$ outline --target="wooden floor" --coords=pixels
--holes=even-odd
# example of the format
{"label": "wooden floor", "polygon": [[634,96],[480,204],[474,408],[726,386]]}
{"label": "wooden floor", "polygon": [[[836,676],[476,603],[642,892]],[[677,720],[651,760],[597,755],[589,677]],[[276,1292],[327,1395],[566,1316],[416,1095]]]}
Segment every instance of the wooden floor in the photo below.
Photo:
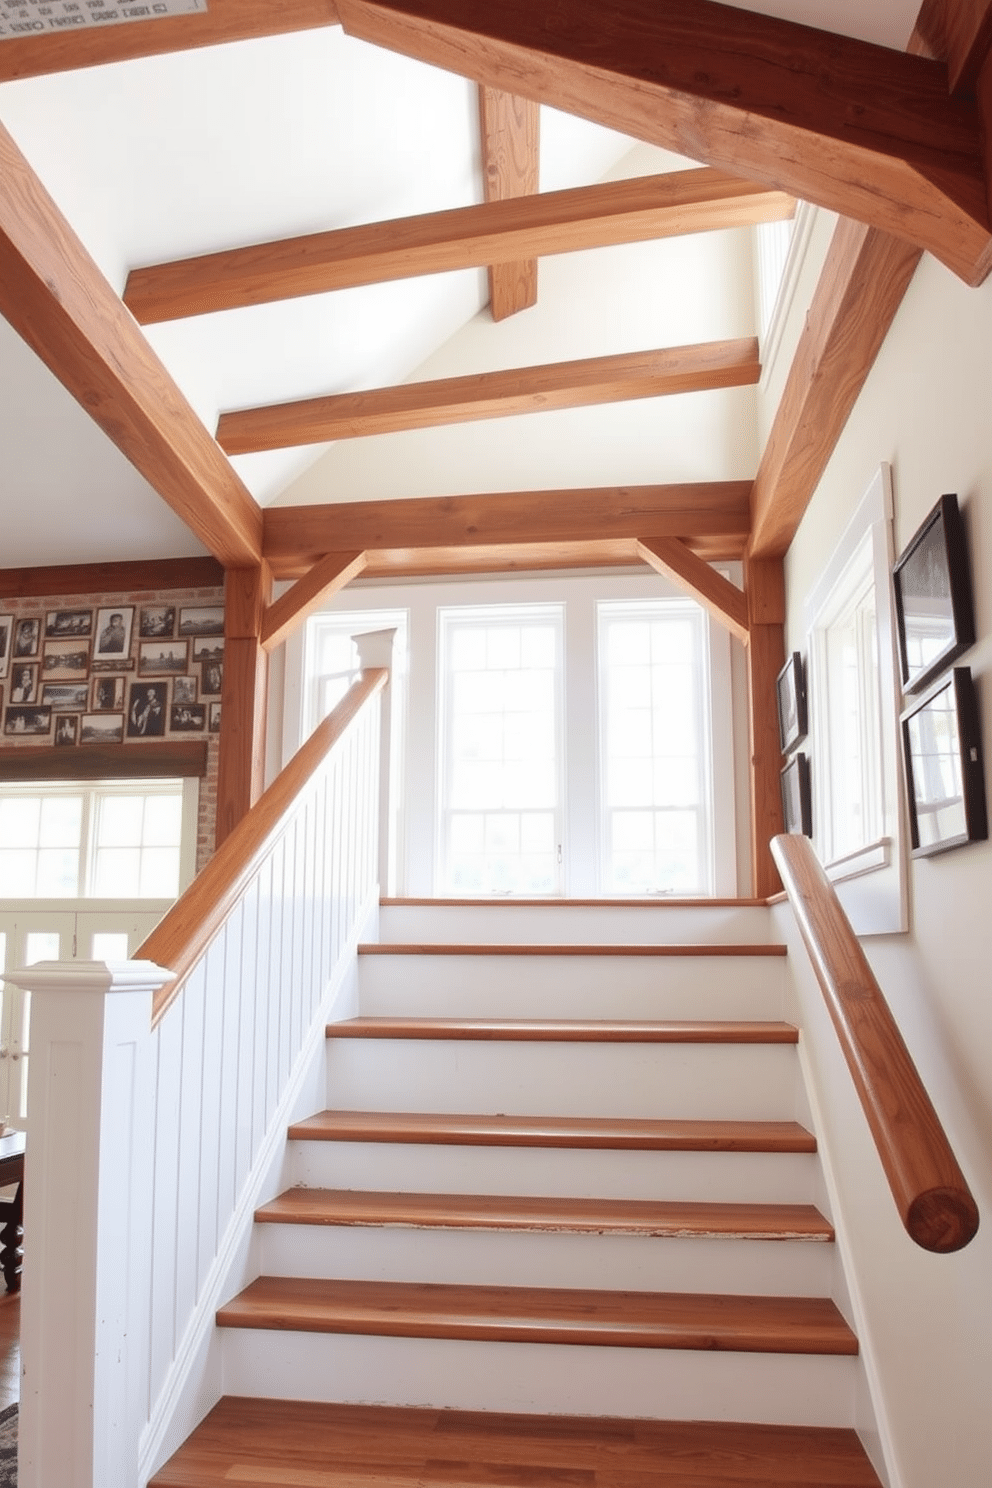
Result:
{"label": "wooden floor", "polygon": [[20,1294],[0,1293],[0,1410],[20,1400],[20,1347],[19,1342]]}
{"label": "wooden floor", "polygon": [[347,1406],[230,1398],[222,1400],[172,1460],[151,1481],[149,1488],[207,1488],[235,1482],[265,1488],[436,1488],[750,1488],[879,1488],[879,1482],[853,1431],[718,1423],[677,1423]]}

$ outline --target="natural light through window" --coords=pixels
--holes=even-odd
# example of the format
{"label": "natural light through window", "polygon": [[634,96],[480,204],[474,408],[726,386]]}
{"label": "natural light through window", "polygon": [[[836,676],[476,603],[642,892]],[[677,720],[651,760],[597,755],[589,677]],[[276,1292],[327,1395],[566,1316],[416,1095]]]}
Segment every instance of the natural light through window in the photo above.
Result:
{"label": "natural light through window", "polygon": [[604,603],[599,606],[601,720],[603,767],[603,873],[606,892],[622,894],[664,893],[694,895],[712,893],[712,843],[705,615],[696,604],[674,601],[643,603]]}
{"label": "natural light through window", "polygon": [[532,607],[486,607],[440,610],[442,690],[441,855],[446,891],[460,894],[515,893],[541,895],[561,892],[561,822],[562,814],[561,685],[563,608],[559,605]]}

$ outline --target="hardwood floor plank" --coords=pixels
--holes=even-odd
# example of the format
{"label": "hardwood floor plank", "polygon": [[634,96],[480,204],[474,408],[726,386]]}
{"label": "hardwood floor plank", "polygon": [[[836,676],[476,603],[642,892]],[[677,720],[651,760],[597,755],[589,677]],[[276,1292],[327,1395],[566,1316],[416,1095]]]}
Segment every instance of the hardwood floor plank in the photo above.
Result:
{"label": "hardwood floor plank", "polygon": [[364,1017],[327,1024],[327,1038],[355,1038],[502,1041],[646,1043],[700,1043],[793,1044],[798,1042],[798,1029],[781,1021],[681,1020],[660,1021],[554,1020]]}

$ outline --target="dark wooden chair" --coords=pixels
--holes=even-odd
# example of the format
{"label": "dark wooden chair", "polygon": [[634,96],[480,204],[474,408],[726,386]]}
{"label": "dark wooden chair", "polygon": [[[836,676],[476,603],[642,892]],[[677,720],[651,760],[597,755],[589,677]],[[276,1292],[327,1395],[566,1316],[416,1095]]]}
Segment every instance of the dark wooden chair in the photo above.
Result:
{"label": "dark wooden chair", "polygon": [[24,1131],[14,1131],[0,1138],[0,1189],[17,1183],[13,1197],[0,1200],[0,1265],[8,1293],[20,1291],[23,1236],[23,1201],[24,1163],[26,1140]]}

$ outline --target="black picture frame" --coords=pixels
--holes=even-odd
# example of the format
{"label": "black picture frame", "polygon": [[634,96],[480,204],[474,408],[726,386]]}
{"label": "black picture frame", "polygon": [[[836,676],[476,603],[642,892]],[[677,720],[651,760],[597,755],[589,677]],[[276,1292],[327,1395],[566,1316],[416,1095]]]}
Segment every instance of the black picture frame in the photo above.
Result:
{"label": "black picture frame", "polygon": [[777,677],[776,687],[780,748],[783,755],[789,754],[806,736],[808,729],[807,695],[805,681],[805,670],[801,653],[795,651]]}
{"label": "black picture frame", "polygon": [[901,726],[912,857],[934,856],[972,841],[987,840],[988,826],[983,757],[977,699],[970,667],[953,668],[901,714]]}
{"label": "black picture frame", "polygon": [[956,494],[943,494],[894,564],[892,578],[897,624],[902,691],[907,695],[920,692],[976,641],[970,569],[964,526]]}
{"label": "black picture frame", "polygon": [[805,753],[801,751],[794,755],[780,773],[780,781],[785,833],[812,837],[812,803],[809,761]]}

